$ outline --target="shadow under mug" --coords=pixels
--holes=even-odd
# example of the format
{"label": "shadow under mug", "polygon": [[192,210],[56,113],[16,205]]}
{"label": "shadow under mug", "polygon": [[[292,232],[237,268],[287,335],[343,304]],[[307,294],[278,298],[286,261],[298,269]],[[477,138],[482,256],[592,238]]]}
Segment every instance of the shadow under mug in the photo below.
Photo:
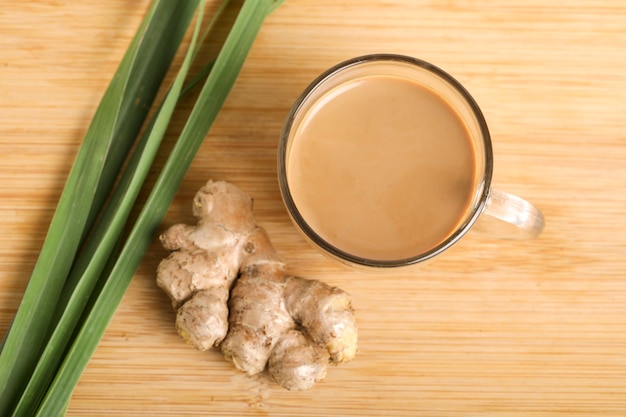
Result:
{"label": "shadow under mug", "polygon": [[[431,258],[447,250],[471,229],[499,238],[512,239],[529,239],[537,237],[545,227],[542,213],[530,203],[516,196],[492,188],[493,156],[490,135],[482,113],[475,101],[462,85],[446,72],[427,62],[408,56],[392,54],[372,54],[351,59],[337,65],[323,73],[309,85],[295,103],[287,117],[281,134],[278,151],[278,178],[283,201],[294,224],[310,243],[324,253],[345,264],[358,267],[375,268],[391,268],[408,266]],[[315,229],[294,198],[294,189],[297,185],[290,183],[290,169],[295,166],[299,169],[307,169],[295,159],[292,150],[301,138],[300,131],[302,126],[315,110],[341,92],[341,86],[370,76],[381,76],[407,80],[431,91],[448,104],[450,111],[455,112],[467,130],[475,158],[475,167],[469,204],[456,223],[453,229],[430,247],[408,256],[378,258],[356,254],[331,242]],[[358,214],[359,206],[346,208]],[[334,183],[327,183],[327,187],[333,187]]]}

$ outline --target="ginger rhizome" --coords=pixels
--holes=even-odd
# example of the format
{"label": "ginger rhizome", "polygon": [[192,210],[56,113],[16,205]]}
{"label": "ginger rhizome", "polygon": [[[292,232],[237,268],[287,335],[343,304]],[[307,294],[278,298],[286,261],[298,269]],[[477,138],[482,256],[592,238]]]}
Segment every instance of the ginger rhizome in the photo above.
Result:
{"label": "ginger rhizome", "polygon": [[157,267],[157,284],[168,295],[177,311],[176,326],[179,334],[189,343],[201,351],[217,346],[237,368],[250,375],[262,372],[266,367],[273,379],[289,390],[307,390],[325,377],[328,364],[345,362],[354,358],[357,350],[357,329],[350,295],[342,290],[319,281],[292,276],[274,249],[264,229],[256,224],[252,211],[252,199],[232,184],[221,181],[210,181],[196,193],[193,203],[193,214],[198,220],[195,226],[180,224],[171,227],[159,237],[163,246],[172,252]]}

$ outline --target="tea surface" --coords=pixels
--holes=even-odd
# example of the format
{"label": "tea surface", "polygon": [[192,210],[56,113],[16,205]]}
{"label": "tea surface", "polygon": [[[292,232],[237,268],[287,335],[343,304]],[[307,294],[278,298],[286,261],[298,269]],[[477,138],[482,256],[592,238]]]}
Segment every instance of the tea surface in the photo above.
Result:
{"label": "tea surface", "polygon": [[287,163],[287,180],[296,206],[307,223],[327,242],[344,251],[361,257],[378,260],[396,260],[420,255],[440,243],[456,230],[470,206],[475,186],[475,156],[467,128],[454,109],[436,93],[411,80],[389,76],[368,76],[341,84],[325,94],[310,108],[294,131]]}

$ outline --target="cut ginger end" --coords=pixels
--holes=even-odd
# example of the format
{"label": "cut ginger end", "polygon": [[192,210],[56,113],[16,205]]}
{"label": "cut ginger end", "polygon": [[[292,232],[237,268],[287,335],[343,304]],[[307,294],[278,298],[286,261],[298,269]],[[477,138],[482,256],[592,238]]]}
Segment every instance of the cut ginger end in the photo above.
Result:
{"label": "cut ginger end", "polygon": [[264,229],[256,224],[252,211],[252,199],[235,186],[225,181],[208,181],[196,194],[191,208],[197,219],[197,225],[173,225],[159,237],[163,246],[170,251],[170,255],[161,261],[157,270],[157,284],[170,298],[177,312],[176,325],[182,338],[196,348],[203,350],[212,347],[220,348],[226,359],[232,362],[236,368],[250,375],[258,374],[267,368],[272,378],[288,390],[307,390],[325,377],[329,362],[338,364],[352,360],[357,352],[358,332],[350,295],[342,290],[319,281],[292,276],[274,249]]}

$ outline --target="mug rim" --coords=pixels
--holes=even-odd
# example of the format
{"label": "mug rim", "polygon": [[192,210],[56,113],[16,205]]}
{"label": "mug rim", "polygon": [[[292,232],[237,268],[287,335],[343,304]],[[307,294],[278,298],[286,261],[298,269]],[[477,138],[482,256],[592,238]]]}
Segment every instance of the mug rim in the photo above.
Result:
{"label": "mug rim", "polygon": [[[292,106],[284,122],[279,139],[277,167],[279,187],[283,201],[292,220],[310,242],[335,259],[353,266],[359,266],[373,268],[392,268],[413,265],[434,257],[452,246],[469,231],[484,210],[490,192],[493,170],[493,154],[491,138],[485,118],[476,101],[465,87],[451,75],[439,67],[421,59],[406,55],[386,53],[376,53],[354,57],[341,62],[324,71],[311,82],[299,96]],[[477,189],[481,189],[478,204],[473,205],[467,219],[457,229],[435,246],[428,250],[417,255],[405,258],[388,260],[372,259],[355,255],[338,248],[325,240],[309,225],[300,213],[293,199],[287,179],[287,170],[286,165],[288,144],[292,126],[296,116],[309,97],[317,87],[336,74],[351,67],[371,62],[398,62],[416,66],[435,75],[458,92],[469,107],[479,126],[481,139],[484,146],[485,165]]]}

